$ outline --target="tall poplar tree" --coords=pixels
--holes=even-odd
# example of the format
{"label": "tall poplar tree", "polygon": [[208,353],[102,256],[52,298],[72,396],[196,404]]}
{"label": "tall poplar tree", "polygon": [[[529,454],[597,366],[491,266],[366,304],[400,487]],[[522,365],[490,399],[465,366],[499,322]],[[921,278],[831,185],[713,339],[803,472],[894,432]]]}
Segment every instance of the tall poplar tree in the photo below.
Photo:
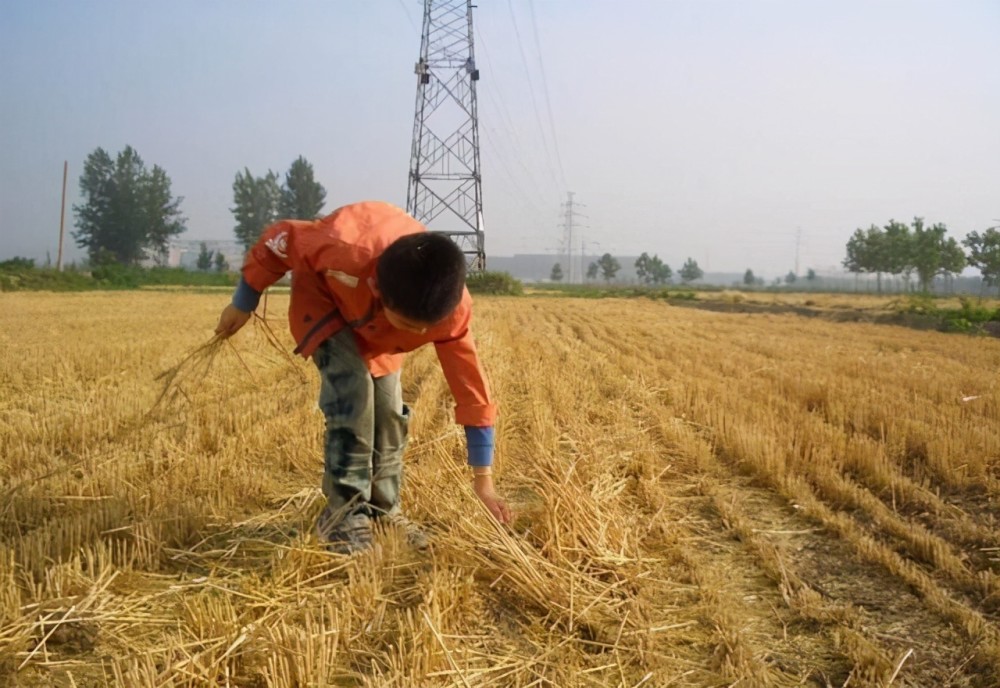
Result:
{"label": "tall poplar tree", "polygon": [[313,220],[320,216],[326,197],[326,192],[323,186],[315,181],[313,167],[304,157],[299,156],[291,165],[286,175],[279,202],[279,214],[281,218],[286,219]]}
{"label": "tall poplar tree", "polygon": [[103,148],[98,148],[87,157],[79,183],[82,203],[75,205],[76,227],[73,236],[79,246],[86,248],[92,262],[112,261],[133,266],[146,258],[164,259],[170,239],[186,230],[185,220],[180,211],[181,197],[174,197],[171,192],[171,181],[163,169],[155,165],[149,171],[137,152],[129,145],[113,159]]}
{"label": "tall poplar tree", "polygon": [[243,172],[238,172],[233,183],[234,206],[231,210],[236,221],[233,233],[246,251],[257,241],[264,229],[278,218],[278,209],[281,196],[281,190],[278,184],[278,175],[270,170],[264,177],[254,177],[247,167]]}

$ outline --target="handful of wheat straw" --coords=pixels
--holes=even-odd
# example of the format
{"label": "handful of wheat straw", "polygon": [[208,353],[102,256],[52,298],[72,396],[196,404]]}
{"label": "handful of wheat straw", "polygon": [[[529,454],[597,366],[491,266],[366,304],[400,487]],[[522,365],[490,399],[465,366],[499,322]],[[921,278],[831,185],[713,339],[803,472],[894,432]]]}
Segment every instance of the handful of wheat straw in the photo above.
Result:
{"label": "handful of wheat straw", "polygon": [[163,380],[163,387],[151,409],[150,413],[157,409],[164,400],[169,404],[181,397],[190,402],[190,398],[184,390],[183,384],[193,379],[198,380],[205,379],[225,341],[221,335],[214,335],[209,341],[190,352],[177,364],[171,368],[159,374],[154,380],[158,381]]}
{"label": "handful of wheat straw", "polygon": [[[190,382],[197,382],[206,379],[221,349],[227,344],[250,376],[254,379],[254,374],[230,339],[217,334],[207,342],[199,346],[189,353],[176,365],[158,375],[155,380],[163,380],[163,387],[149,413],[157,409],[164,401],[168,404],[182,398],[190,403],[191,399],[185,390],[185,385]],[[253,312],[253,321],[255,329],[262,334],[267,345],[277,351],[302,382],[306,382],[306,378],[301,368],[281,343],[266,318]]]}

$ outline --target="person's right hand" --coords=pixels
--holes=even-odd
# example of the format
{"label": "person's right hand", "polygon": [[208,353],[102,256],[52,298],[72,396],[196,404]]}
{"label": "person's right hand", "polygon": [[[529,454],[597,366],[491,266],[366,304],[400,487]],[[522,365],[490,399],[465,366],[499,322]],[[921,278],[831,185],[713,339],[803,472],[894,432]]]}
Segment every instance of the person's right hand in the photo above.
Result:
{"label": "person's right hand", "polygon": [[229,304],[223,311],[218,324],[214,332],[223,338],[227,338],[231,336],[241,329],[251,317],[251,313],[243,311],[237,308],[233,304]]}

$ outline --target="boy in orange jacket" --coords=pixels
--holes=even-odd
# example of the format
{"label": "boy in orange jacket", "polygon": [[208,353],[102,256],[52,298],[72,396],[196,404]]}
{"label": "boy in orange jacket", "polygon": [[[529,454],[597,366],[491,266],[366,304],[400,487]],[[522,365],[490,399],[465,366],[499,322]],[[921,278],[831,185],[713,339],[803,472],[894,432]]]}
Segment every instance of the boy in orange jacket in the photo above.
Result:
{"label": "boy in orange jacket", "polygon": [[291,270],[290,328],[297,343],[295,352],[313,359],[321,376],[319,404],[326,420],[323,490],[328,502],[316,526],[331,550],[349,554],[371,546],[373,520],[383,519],[404,529],[412,545],[427,546],[421,531],[401,514],[399,495],[410,410],[402,402],[399,373],[405,353],[432,342],[456,403],[455,420],[464,426],[475,493],[499,522],[510,522],[509,508],[496,493],[492,479],[493,429],[496,413],[470,331],[471,299],[465,286],[465,255],[448,237],[431,233],[401,209],[386,203],[364,202],[343,207],[317,221],[280,221],[270,226],[249,251],[231,304],[224,309],[215,332],[227,338],[243,327],[258,304],[261,292]]}

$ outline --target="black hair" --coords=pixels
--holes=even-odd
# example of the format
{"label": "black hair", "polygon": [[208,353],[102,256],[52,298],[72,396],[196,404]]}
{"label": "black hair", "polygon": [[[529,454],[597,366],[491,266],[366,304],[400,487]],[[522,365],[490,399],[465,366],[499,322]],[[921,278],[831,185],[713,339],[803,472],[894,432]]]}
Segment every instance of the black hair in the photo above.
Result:
{"label": "black hair", "polygon": [[466,270],[465,256],[459,247],[446,236],[425,231],[396,239],[379,257],[376,269],[378,285],[385,306],[405,317],[421,323],[436,323],[451,313],[461,300],[465,284]]}

